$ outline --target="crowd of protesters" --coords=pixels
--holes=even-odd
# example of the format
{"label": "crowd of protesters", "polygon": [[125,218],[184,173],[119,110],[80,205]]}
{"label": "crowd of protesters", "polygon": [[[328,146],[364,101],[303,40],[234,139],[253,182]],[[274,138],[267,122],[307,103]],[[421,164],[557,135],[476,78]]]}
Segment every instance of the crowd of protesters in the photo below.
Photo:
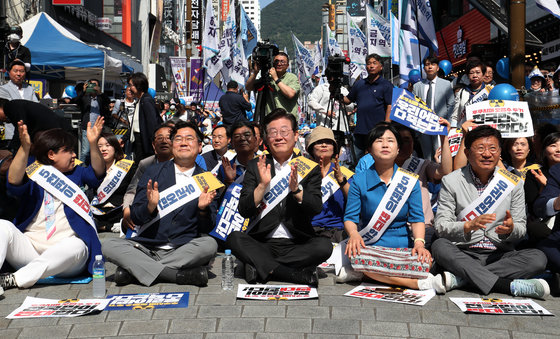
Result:
{"label": "crowd of protesters", "polygon": [[[24,63],[16,59],[9,66],[10,84],[0,87],[0,119],[13,128],[2,152],[0,197],[6,201],[0,217],[0,288],[28,288],[47,276],[77,276],[91,273],[93,260],[98,253],[118,266],[114,278],[117,285],[136,283],[148,286],[161,282],[207,286],[209,264],[219,250],[229,248],[239,261],[236,272],[249,283],[279,281],[318,286],[321,273],[317,266],[328,260],[340,265],[336,279],[339,283],[366,279],[414,289],[433,289],[442,294],[456,288],[470,288],[484,295],[494,292],[537,298],[560,292],[560,218],[555,217],[560,209],[560,132],[557,125],[537,124],[534,136],[504,140],[499,131],[489,126],[476,126],[464,113],[486,87],[495,84],[493,68],[475,56],[468,59],[465,77],[443,78],[435,57],[422,61],[426,78],[408,87],[439,116],[439,123],[449,129],[460,126],[463,136],[457,156],[452,156],[447,135],[432,138],[390,120],[392,84],[383,78],[383,60],[376,54],[366,56],[367,75],[339,97],[340,102],[357,106],[344,113],[357,118],[351,139],[338,137],[349,130],[321,125],[307,131],[301,130],[294,112],[302,108],[294,104],[301,88],[286,70],[290,59],[284,53],[278,55],[270,72],[275,95],[260,123],[252,122],[249,96],[236,81],[229,82],[218,113],[197,102],[186,103],[183,99],[156,100],[150,92],[145,74],[135,73],[128,78],[123,98],[113,100],[101,91],[98,79],[90,79],[77,88],[77,95],[63,102],[79,107],[81,119],[77,135],[72,135],[62,119],[27,95]],[[223,203],[237,197],[239,218],[247,219],[246,229],[236,229],[222,238],[211,235],[224,216],[218,213]],[[530,69],[528,93],[558,91],[555,68]],[[321,94],[316,92],[310,105],[316,112],[318,121],[329,121],[337,115],[321,106]],[[351,169],[341,166],[344,152],[364,155],[346,162]],[[97,232],[117,232],[121,236],[100,241]],[[255,67],[247,87],[253,91],[258,71]],[[354,151],[347,146],[353,140]]]}

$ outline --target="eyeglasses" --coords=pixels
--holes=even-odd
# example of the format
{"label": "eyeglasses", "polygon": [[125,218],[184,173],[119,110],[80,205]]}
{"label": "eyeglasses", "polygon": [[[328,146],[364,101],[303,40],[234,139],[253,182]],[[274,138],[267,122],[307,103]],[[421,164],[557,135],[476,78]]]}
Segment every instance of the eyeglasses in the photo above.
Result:
{"label": "eyeglasses", "polygon": [[479,155],[484,153],[487,151],[488,151],[492,154],[496,154],[500,151],[500,147],[494,146],[484,147],[486,146],[480,146],[474,149],[471,149],[474,153],[479,154]]}
{"label": "eyeglasses", "polygon": [[248,140],[252,138],[253,136],[253,134],[249,132],[245,132],[247,133],[239,134],[234,134],[233,137],[234,140],[241,140],[243,139]]}
{"label": "eyeglasses", "polygon": [[273,129],[267,130],[267,137],[271,138],[275,138],[279,135],[284,138],[289,136],[292,131],[291,129],[287,128],[283,128],[279,131],[275,129]]}
{"label": "eyeglasses", "polygon": [[155,141],[159,142],[168,141],[166,140],[171,140],[169,135],[165,135],[167,136],[157,136],[155,139]]}
{"label": "eyeglasses", "polygon": [[283,60],[276,60],[275,59],[274,64],[281,65],[288,64],[288,62]]}
{"label": "eyeglasses", "polygon": [[182,136],[178,135],[174,137],[173,140],[174,143],[181,143],[184,141],[188,143],[191,143],[198,139],[197,138],[193,136]]}

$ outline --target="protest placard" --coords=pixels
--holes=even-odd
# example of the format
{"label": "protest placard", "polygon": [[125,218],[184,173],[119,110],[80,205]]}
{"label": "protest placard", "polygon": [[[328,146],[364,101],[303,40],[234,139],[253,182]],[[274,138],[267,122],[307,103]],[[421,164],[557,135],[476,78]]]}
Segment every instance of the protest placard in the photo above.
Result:
{"label": "protest placard", "polygon": [[294,300],[319,298],[318,297],[317,289],[306,285],[257,285],[239,284],[238,287],[237,298],[240,299],[265,300]]}
{"label": "protest placard", "polygon": [[153,293],[133,294],[109,295],[110,301],[105,310],[122,310],[145,309],[174,308],[184,308],[188,307],[189,296],[189,292],[173,292],[169,293]]}
{"label": "protest placard", "polygon": [[548,311],[534,301],[529,299],[504,299],[482,298],[450,298],[450,300],[458,306],[464,313],[477,313],[503,315],[510,315],[547,316],[553,316],[553,314]]}
{"label": "protest placard", "polygon": [[451,156],[454,157],[456,156],[459,149],[463,134],[461,129],[453,128],[451,128],[448,135],[449,146],[450,148]]}
{"label": "protest placard", "polygon": [[422,306],[435,296],[435,290],[431,289],[427,290],[415,290],[392,287],[388,286],[367,284],[363,284],[346,293],[345,296],[362,298],[372,300],[376,300]]}
{"label": "protest placard", "polygon": [[422,133],[429,135],[447,135],[447,128],[443,125],[439,125],[439,116],[432,111],[432,109],[427,106],[425,102],[408,91],[404,89],[394,88],[392,96],[392,104],[391,108],[390,119]]}
{"label": "protest placard", "polygon": [[234,183],[228,187],[221,205],[217,213],[216,224],[215,228],[210,233],[210,235],[219,239],[225,241],[230,233],[234,231],[240,231],[245,230],[249,223],[249,218],[243,218],[238,211],[239,200],[242,184]]}
{"label": "protest placard", "polygon": [[488,125],[493,127],[500,131],[503,138],[529,137],[534,135],[533,125],[531,116],[527,102],[522,102],[506,100],[486,100],[470,105],[466,107],[466,115],[468,120],[473,119],[476,125]]}
{"label": "protest placard", "polygon": [[12,312],[5,318],[12,319],[35,318],[64,317],[75,317],[88,314],[98,313],[104,310],[111,299],[65,299],[61,300],[30,297],[27,296],[22,305]]}

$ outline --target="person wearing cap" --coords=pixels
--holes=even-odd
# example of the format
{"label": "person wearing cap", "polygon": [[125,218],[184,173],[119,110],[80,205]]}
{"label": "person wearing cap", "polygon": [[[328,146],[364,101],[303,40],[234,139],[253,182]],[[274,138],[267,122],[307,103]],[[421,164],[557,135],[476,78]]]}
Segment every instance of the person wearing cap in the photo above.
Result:
{"label": "person wearing cap", "polygon": [[534,92],[545,92],[546,88],[545,84],[546,84],[544,75],[542,73],[536,65],[534,68],[528,76],[531,82],[531,86],[528,90],[527,93]]}
{"label": "person wearing cap", "polygon": [[340,188],[335,191],[323,205],[321,212],[312,218],[311,222],[317,235],[327,237],[333,242],[338,243],[346,237],[343,220],[346,199],[350,185],[347,179],[340,170],[340,165],[338,161],[338,147],[332,130],[322,126],[317,126],[309,135],[306,141],[306,150],[313,160],[318,163],[323,178],[334,171],[334,176]]}
{"label": "person wearing cap", "polygon": [[248,121],[245,111],[251,110],[251,105],[247,93],[239,94],[239,87],[237,81],[232,80],[227,83],[227,91],[219,100],[219,105],[221,113],[223,117],[223,123],[226,125],[232,125],[238,121]]}
{"label": "person wearing cap", "polygon": [[5,98],[10,100],[19,99],[29,100],[31,101],[38,102],[38,98],[35,94],[33,87],[26,83],[25,84],[26,70],[25,64],[22,60],[16,59],[9,64],[7,69],[9,73],[9,77],[10,81],[4,85],[0,86],[0,98]]}

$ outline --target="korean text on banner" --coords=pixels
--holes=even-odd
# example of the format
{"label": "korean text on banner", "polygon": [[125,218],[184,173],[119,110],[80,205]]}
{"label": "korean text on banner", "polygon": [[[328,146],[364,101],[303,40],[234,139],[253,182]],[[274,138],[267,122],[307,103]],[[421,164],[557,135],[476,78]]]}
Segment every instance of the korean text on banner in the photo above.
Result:
{"label": "korean text on banner", "polygon": [[503,138],[529,137],[534,135],[533,125],[530,111],[527,102],[504,100],[486,100],[465,107],[467,119],[473,119],[476,125],[489,125],[495,128],[501,132]]}
{"label": "korean text on banner", "polygon": [[446,127],[439,124],[439,118],[421,99],[404,89],[393,88],[392,103],[390,119],[422,133],[429,135],[446,135],[448,132]]}

